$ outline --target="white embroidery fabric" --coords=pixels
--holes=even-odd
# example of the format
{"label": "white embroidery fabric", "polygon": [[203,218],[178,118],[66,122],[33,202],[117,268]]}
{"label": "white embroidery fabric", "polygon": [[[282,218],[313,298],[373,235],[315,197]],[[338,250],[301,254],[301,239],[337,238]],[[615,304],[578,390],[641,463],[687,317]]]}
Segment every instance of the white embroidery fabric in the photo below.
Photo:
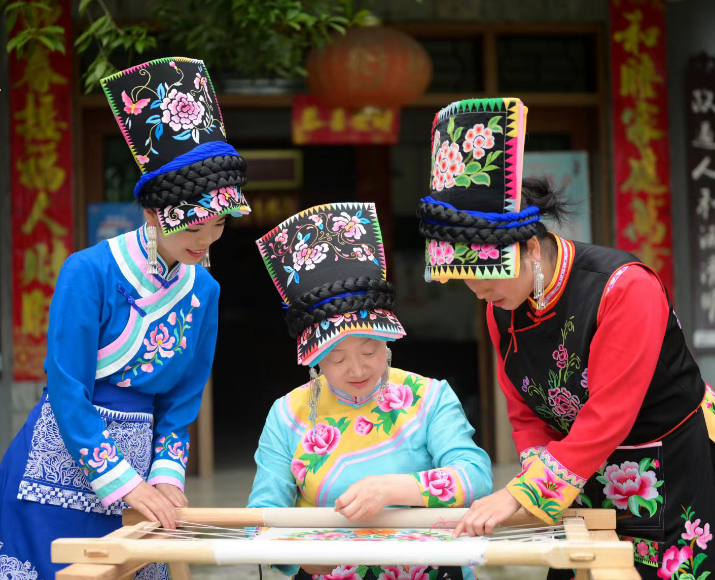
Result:
{"label": "white embroidery fabric", "polygon": [[[94,493],[81,469],[68,452],[62,438],[50,403],[46,400],[42,406],[41,413],[34,427],[31,445],[25,470],[18,494],[18,499],[37,502],[90,512],[118,515],[129,506],[120,501],[105,507]],[[132,467],[144,478],[148,475],[152,458],[152,433],[151,415],[143,413],[124,413],[96,407],[103,419],[111,436]]]}

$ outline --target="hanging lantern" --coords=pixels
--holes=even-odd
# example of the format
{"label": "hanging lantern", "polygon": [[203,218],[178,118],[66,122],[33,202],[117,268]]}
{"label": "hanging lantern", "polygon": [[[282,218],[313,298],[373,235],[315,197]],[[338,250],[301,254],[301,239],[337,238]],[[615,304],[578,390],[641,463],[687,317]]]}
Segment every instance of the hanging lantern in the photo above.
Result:
{"label": "hanging lantern", "polygon": [[415,101],[425,92],[432,78],[432,62],[426,50],[412,37],[398,30],[377,25],[350,28],[345,35],[334,35],[331,43],[309,53],[306,66],[308,72],[307,85],[311,94],[328,106],[350,108],[373,107],[401,107]]}

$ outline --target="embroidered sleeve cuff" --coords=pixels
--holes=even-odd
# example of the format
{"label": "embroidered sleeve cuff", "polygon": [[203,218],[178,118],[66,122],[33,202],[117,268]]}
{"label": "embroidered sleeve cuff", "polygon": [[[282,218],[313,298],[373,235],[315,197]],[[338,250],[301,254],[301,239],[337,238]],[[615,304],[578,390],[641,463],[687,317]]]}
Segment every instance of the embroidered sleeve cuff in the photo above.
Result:
{"label": "embroidered sleeve cuff", "polygon": [[579,494],[586,480],[562,468],[552,468],[544,460],[544,454],[549,454],[544,450],[541,457],[534,457],[522,471],[507,485],[507,489],[527,510],[547,523],[553,523],[557,521],[564,510],[569,507]]}
{"label": "embroidered sleeve cuff", "polygon": [[525,449],[520,453],[519,458],[520,463],[523,469],[525,467],[524,462],[528,459],[535,456],[540,456],[542,452],[545,448],[545,446],[536,446],[534,447],[530,447]]}
{"label": "embroidered sleeve cuff", "polygon": [[457,469],[448,467],[413,473],[412,476],[417,480],[423,500],[424,506],[429,508],[438,507],[463,507],[465,502],[465,484]]}
{"label": "embroidered sleeve cuff", "polygon": [[154,460],[147,482],[152,485],[164,483],[173,485],[184,491],[185,475],[185,471],[184,466],[180,462],[167,459]]}
{"label": "embroidered sleeve cuff", "polygon": [[104,506],[108,506],[118,500],[137,487],[143,480],[126,460],[122,459],[110,470],[90,482],[90,484]]}
{"label": "embroidered sleeve cuff", "polygon": [[706,390],[705,397],[702,404],[709,437],[714,444],[715,442],[715,391],[710,385],[706,383]]}

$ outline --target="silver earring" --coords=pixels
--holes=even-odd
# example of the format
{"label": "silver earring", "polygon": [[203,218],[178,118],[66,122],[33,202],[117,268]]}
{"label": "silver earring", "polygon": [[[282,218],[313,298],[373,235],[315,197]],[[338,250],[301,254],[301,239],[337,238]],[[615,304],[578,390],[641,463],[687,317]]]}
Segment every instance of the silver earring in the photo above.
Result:
{"label": "silver earring", "polygon": [[387,365],[386,369],[381,378],[380,384],[376,400],[379,402],[384,402],[384,395],[388,387],[392,360],[392,353],[390,348],[386,346],[387,356]]}
{"label": "silver earring", "polygon": [[148,241],[147,248],[148,255],[147,264],[148,268],[147,269],[148,274],[159,274],[157,255],[157,237],[158,235],[156,226],[150,226],[152,225],[146,227]]}
{"label": "silver earring", "polygon": [[205,268],[209,268],[211,265],[209,254],[209,248],[207,248],[205,252],[200,261],[200,265],[201,265]]}
{"label": "silver earring", "polygon": [[310,391],[309,406],[311,410],[309,417],[309,419],[315,427],[315,422],[318,417],[318,405],[321,391],[320,376],[314,368],[310,368],[309,373],[311,381],[310,386]]}
{"label": "silver earring", "polygon": [[544,289],[544,275],[539,261],[533,261],[534,287],[533,298],[536,303],[536,310],[545,310]]}

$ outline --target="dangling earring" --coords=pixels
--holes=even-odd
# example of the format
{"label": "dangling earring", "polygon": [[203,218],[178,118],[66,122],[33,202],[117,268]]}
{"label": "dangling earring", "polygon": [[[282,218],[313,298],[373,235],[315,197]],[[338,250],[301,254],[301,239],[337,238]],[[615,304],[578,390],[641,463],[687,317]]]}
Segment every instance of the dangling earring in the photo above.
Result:
{"label": "dangling earring", "polygon": [[315,422],[318,417],[318,405],[321,391],[320,376],[314,368],[310,368],[309,373],[311,381],[310,386],[310,391],[309,406],[311,410],[309,417],[309,419],[315,427]]}
{"label": "dangling earring", "polygon": [[211,266],[211,264],[209,254],[209,248],[207,248],[205,252],[200,261],[200,265],[201,265],[205,268],[207,268]]}
{"label": "dangling earring", "polygon": [[147,264],[148,268],[147,269],[148,274],[159,274],[157,255],[157,237],[158,235],[156,226],[149,225],[146,229],[148,241],[147,248],[148,255]]}
{"label": "dangling earring", "polygon": [[390,348],[386,346],[387,358],[387,365],[386,369],[381,378],[380,384],[377,396],[376,398],[378,402],[384,402],[384,395],[388,387],[389,383],[389,377],[391,368],[392,358],[392,353]]}
{"label": "dangling earring", "polygon": [[545,310],[544,289],[544,275],[539,261],[534,260],[533,263],[534,285],[533,299],[536,303],[536,310]]}

